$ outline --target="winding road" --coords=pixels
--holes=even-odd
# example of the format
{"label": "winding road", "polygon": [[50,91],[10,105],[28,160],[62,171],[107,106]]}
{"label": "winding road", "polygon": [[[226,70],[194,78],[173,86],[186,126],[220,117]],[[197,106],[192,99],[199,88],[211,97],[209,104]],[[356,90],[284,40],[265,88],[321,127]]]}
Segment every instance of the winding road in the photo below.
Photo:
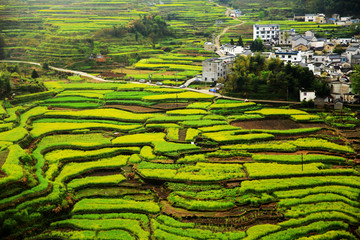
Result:
{"label": "winding road", "polygon": [[[107,82],[118,82],[116,81],[107,80],[97,77],[96,77],[84,72],[71,70],[49,66],[49,68],[54,70],[56,71],[70,73],[75,74],[86,77],[91,78],[98,81]],[[186,88],[186,90],[197,92],[224,98],[227,99],[244,101],[246,99],[240,98],[236,98],[232,97],[224,96],[218,93],[209,92],[208,90],[204,89],[199,90],[190,88]],[[248,99],[248,101],[250,101],[260,103],[266,103],[285,104],[298,104],[301,102],[280,101],[266,100],[262,100]],[[42,66],[41,65],[40,63],[24,61],[10,60],[0,60],[0,62],[7,63],[18,63],[29,64],[38,66]],[[162,87],[174,88],[178,88],[180,87],[167,86],[163,86]],[[193,82],[196,78],[196,76],[195,78],[189,79]],[[135,83],[142,84],[138,82],[133,82],[131,83]],[[156,84],[152,84],[150,85],[155,85],[156,87]]]}
{"label": "winding road", "polygon": [[[106,80],[99,77],[94,76],[84,72],[71,70],[67,69],[59,68],[51,66],[49,66],[49,68],[56,71],[68,73],[75,74],[81,76],[90,78],[94,80],[105,82],[114,82],[116,81]],[[15,63],[21,63],[34,65],[38,66],[42,66],[41,65],[40,63],[23,61],[11,60],[0,60],[0,62]]]}
{"label": "winding road", "polygon": [[[231,26],[225,27],[222,32],[218,35],[217,35],[215,39],[216,53],[221,57],[225,56],[225,54],[221,51],[220,50],[220,40],[221,36],[225,34],[230,28],[234,28],[243,25],[245,23],[244,21],[239,24]],[[225,16],[230,17],[230,14],[231,8],[227,7],[226,8]],[[225,7],[218,4],[218,3],[214,3],[216,6],[221,7]],[[237,19],[236,19],[236,20],[240,21]]]}

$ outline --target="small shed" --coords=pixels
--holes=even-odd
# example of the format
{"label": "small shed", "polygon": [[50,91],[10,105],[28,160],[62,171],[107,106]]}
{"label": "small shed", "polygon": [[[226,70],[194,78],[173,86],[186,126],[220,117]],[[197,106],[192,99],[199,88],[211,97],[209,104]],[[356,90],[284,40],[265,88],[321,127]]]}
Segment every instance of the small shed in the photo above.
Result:
{"label": "small shed", "polygon": [[300,102],[306,100],[304,101],[314,100],[316,97],[315,91],[308,91],[300,90]]}

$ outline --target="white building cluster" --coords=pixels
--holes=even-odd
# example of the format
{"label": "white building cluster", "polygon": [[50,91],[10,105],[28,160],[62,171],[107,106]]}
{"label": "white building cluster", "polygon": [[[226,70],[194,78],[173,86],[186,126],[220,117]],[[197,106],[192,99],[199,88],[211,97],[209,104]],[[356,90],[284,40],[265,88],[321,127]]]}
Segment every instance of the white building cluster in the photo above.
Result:
{"label": "white building cluster", "polygon": [[[320,77],[326,78],[331,89],[331,95],[327,99],[333,101],[339,100],[346,102],[354,102],[357,98],[351,91],[351,80],[349,76],[352,71],[353,66],[360,65],[360,40],[354,37],[350,38],[341,38],[329,39],[316,37],[315,31],[308,31],[303,34],[296,33],[293,29],[289,30],[280,30],[279,24],[255,24],[253,27],[253,40],[260,38],[264,43],[268,51],[260,53],[267,58],[278,58],[286,63],[308,67],[316,75]],[[203,75],[202,80],[208,82],[215,82],[221,77],[225,78],[230,73],[233,62],[237,55],[252,55],[256,54],[250,51],[249,46],[245,47],[230,44],[226,44],[221,46],[217,53],[226,56],[219,58],[213,58],[203,61]],[[334,23],[345,22],[358,22],[358,20],[347,17],[341,17],[335,13],[332,18],[328,18],[323,14],[307,14],[304,16],[294,16],[294,20],[301,21],[323,23],[328,23],[332,20]],[[314,92],[302,91],[300,94],[302,99],[314,99]],[[209,42],[204,45],[205,50],[216,51],[216,46]],[[335,49],[343,49],[344,52],[339,54]]]}

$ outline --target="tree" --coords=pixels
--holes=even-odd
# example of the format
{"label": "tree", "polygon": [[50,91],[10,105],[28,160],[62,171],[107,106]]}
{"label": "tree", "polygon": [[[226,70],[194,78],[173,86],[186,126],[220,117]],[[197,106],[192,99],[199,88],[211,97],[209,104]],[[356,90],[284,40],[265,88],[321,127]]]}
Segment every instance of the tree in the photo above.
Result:
{"label": "tree", "polygon": [[224,81],[225,86],[224,91],[229,94],[236,94],[242,97],[246,92],[250,96],[264,98],[297,100],[299,96],[299,89],[304,88],[308,90],[315,90],[319,92],[319,94],[326,95],[328,92],[328,88],[324,82],[317,82],[312,72],[308,68],[304,68],[300,66],[293,66],[289,63],[285,64],[277,58],[267,60],[259,54],[254,55],[256,56],[238,56],[234,62],[232,72]]}
{"label": "tree", "polygon": [[265,48],[263,42],[260,38],[258,38],[254,40],[251,45],[250,48],[253,51],[260,51],[260,52],[264,50]]}
{"label": "tree", "polygon": [[11,90],[10,81],[11,73],[10,73],[6,71],[1,71],[0,74],[0,97],[1,99],[9,95]]}
{"label": "tree", "polygon": [[334,49],[333,52],[334,53],[339,54],[339,55],[346,51],[342,46],[343,45],[337,44]]}
{"label": "tree", "polygon": [[316,78],[312,85],[312,87],[315,91],[317,97],[325,98],[326,97],[330,95],[331,91],[330,87],[327,82],[326,79],[320,78]]}
{"label": "tree", "polygon": [[350,78],[351,82],[351,87],[352,91],[356,94],[359,94],[360,96],[360,65],[358,65],[354,67],[354,72],[352,73]]}
{"label": "tree", "polygon": [[235,45],[234,40],[231,38],[230,44],[233,45]]}
{"label": "tree", "polygon": [[7,58],[6,57],[5,49],[4,49],[6,45],[5,42],[5,41],[2,35],[0,35],[0,60],[3,59]]}
{"label": "tree", "polygon": [[243,42],[241,34],[239,37],[238,44],[236,45],[244,47],[244,43]]}
{"label": "tree", "polygon": [[32,78],[34,79],[39,78],[39,76],[36,70],[34,68],[31,74],[31,78]]}
{"label": "tree", "polygon": [[42,65],[43,70],[49,70],[49,64],[46,62],[45,61]]}

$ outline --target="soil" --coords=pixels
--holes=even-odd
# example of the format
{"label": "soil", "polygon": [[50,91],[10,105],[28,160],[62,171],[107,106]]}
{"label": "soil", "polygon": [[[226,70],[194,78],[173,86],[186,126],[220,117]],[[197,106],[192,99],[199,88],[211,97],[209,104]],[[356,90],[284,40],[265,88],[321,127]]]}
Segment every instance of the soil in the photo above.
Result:
{"label": "soil", "polygon": [[179,133],[179,139],[178,140],[182,142],[185,142],[186,137],[187,129],[179,129],[178,135]]}
{"label": "soil", "polygon": [[191,103],[160,103],[155,105],[154,105],[151,107],[162,109],[168,110],[171,109],[175,109],[179,108],[180,109],[185,108]]}
{"label": "soil", "polygon": [[[3,150],[5,151],[1,151],[0,154],[0,168],[1,169],[6,160],[7,156],[8,156],[9,150]],[[1,170],[0,169],[0,171],[0,178],[2,173]]]}
{"label": "soil", "polygon": [[342,133],[346,138],[351,139],[360,139],[360,130],[343,130]]}
{"label": "soil", "polygon": [[231,226],[237,228],[241,227],[244,231],[257,222],[261,221],[262,224],[267,223],[275,224],[279,222],[279,220],[284,216],[280,213],[275,210],[259,210],[257,209],[255,210],[246,211],[244,215],[233,217],[229,217],[207,218],[196,218],[187,221],[192,222],[199,223],[207,225],[217,225],[224,226],[222,225]]}
{"label": "soil", "polygon": [[263,205],[259,208],[236,207],[229,210],[221,211],[191,211],[179,208],[173,207],[171,204],[164,200],[161,200],[160,203],[162,206],[162,211],[166,214],[171,216],[185,218],[187,222],[192,222],[206,224],[221,225],[219,226],[228,225],[238,227],[243,227],[248,228],[250,225],[260,221],[265,222],[277,223],[281,219],[283,218],[283,215],[276,210],[276,204]]}
{"label": "soil", "polygon": [[106,105],[102,107],[105,108],[114,108],[121,109],[133,112],[142,113],[149,113],[158,112],[162,112],[162,110],[158,109],[150,108],[141,106],[127,105]]}
{"label": "soil", "polygon": [[299,128],[323,127],[325,126],[324,124],[312,123],[298,123],[293,121],[289,119],[264,119],[264,120],[242,121],[237,121],[231,122],[232,127],[233,126],[240,127],[244,129],[258,129],[277,130],[285,130]]}

